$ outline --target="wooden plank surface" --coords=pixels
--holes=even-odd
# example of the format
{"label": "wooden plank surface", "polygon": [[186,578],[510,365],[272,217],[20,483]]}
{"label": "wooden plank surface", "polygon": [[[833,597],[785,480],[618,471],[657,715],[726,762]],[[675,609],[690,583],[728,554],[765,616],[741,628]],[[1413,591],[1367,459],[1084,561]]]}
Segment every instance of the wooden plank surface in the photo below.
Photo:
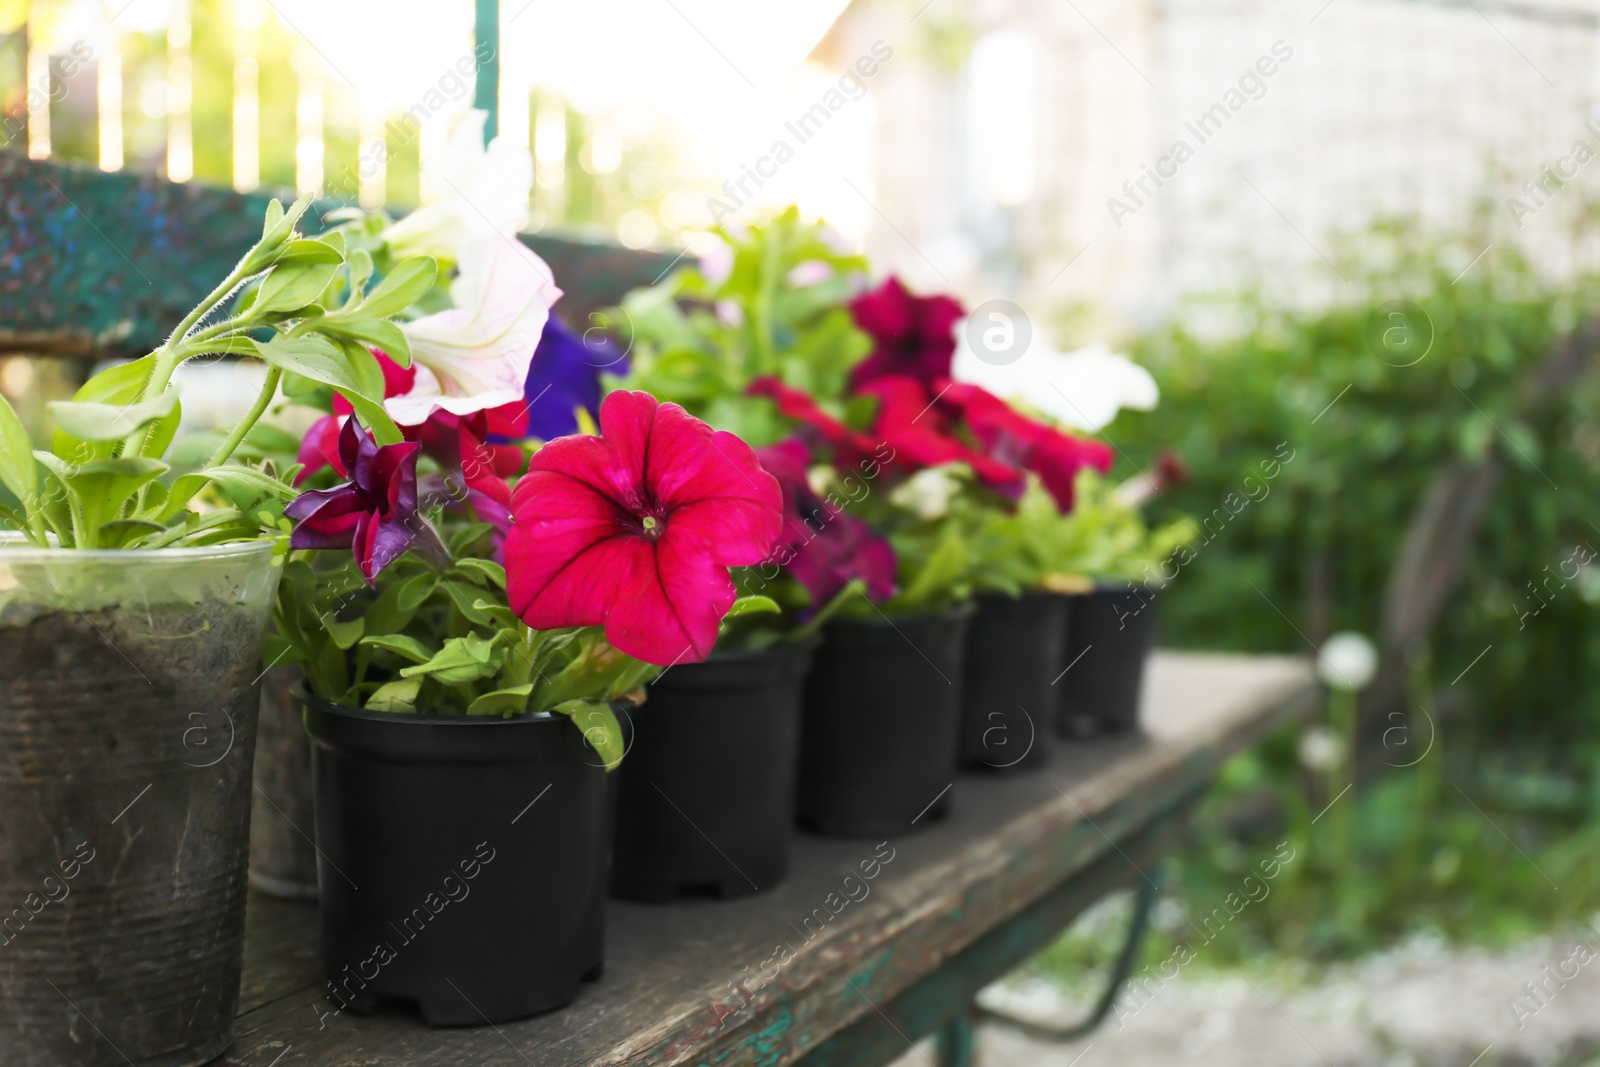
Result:
{"label": "wooden plank surface", "polygon": [[[953,814],[924,832],[880,844],[798,837],[791,881],[768,894],[729,903],[707,901],[662,907],[613,903],[608,914],[607,974],[566,1010],[508,1026],[450,1031],[430,1030],[406,1013],[323,1018],[334,1006],[320,996],[313,949],[315,906],[253,898],[243,997],[235,1044],[221,1063],[243,1067],[339,1067],[390,1063],[517,1065],[689,1064],[716,1067],[790,1064],[896,997],[1010,919],[1079,878],[1098,878],[1115,841],[1133,840],[1204,786],[1222,761],[1315,702],[1310,670],[1300,659],[1160,654],[1152,662],[1144,715],[1148,736],[1062,746],[1039,772],[1016,776],[965,774],[955,779]],[[876,854],[890,856],[870,882],[859,872]]]}

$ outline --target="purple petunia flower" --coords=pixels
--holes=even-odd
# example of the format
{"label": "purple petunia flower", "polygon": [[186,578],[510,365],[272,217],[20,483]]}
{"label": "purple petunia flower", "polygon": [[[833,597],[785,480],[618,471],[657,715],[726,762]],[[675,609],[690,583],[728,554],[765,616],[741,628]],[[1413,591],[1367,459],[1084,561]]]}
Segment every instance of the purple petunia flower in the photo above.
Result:
{"label": "purple petunia flower", "polygon": [[[525,383],[523,404],[517,406],[515,422],[508,427],[499,419],[491,417],[492,441],[515,440],[508,431],[520,431],[521,435],[546,441],[580,431],[577,413],[580,409],[597,418],[602,392],[600,377],[602,370],[619,376],[628,371],[628,356],[597,329],[578,335],[553,316],[547,320],[534,353]],[[495,413],[512,414],[509,404]]]}
{"label": "purple petunia flower", "polygon": [[339,457],[351,480],[328,490],[306,490],[285,508],[285,515],[297,523],[289,545],[295,549],[352,549],[362,575],[370,584],[378,573],[425,537],[425,522],[417,512],[417,459],[421,445],[414,442],[378,446],[353,417],[346,420],[339,437]]}

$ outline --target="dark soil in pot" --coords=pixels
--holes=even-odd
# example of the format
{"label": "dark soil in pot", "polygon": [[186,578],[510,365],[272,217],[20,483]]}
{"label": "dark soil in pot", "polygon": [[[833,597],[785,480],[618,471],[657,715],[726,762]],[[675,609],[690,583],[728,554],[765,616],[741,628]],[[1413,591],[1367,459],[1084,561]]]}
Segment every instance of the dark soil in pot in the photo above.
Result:
{"label": "dark soil in pot", "polygon": [[1146,663],[1155,639],[1156,594],[1145,586],[1103,586],[1091,592],[1073,596],[1067,636],[1066,672],[1056,686],[1060,691],[1059,722],[1060,735],[1067,738],[1136,732]]}
{"label": "dark soil in pot", "polygon": [[352,710],[307,697],[305,724],[312,738],[324,976],[333,1006],[367,1014],[388,1000],[414,1004],[432,1026],[500,1024],[562,1007],[574,1000],[581,981],[600,976],[610,833],[608,776],[576,726],[565,716],[525,715],[509,719],[457,716],[403,716]]}
{"label": "dark soil in pot", "polygon": [[228,1048],[240,989],[253,757],[264,608],[218,604],[43,614],[20,626],[0,625],[0,813],[0,986],[0,1062],[10,1067],[176,1066],[206,1063]]}
{"label": "dark soil in pot", "polygon": [[988,596],[981,598],[967,638],[961,754],[969,766],[994,770],[1032,769],[1046,764],[1059,700],[1055,683],[1064,668],[1070,598],[1055,593],[1029,592],[1020,597]]}
{"label": "dark soil in pot", "polygon": [[705,895],[728,899],[766,891],[787,876],[799,747],[800,688],[811,656],[809,647],[787,644],[755,652],[715,654],[706,662],[673,667],[649,687],[648,700],[631,714],[634,741],[619,771],[616,837],[612,876],[612,894],[623,899],[655,903]]}
{"label": "dark soil in pot", "polygon": [[943,816],[949,803],[959,749],[966,633],[973,609],[969,606],[938,615],[850,620],[827,625],[805,686],[798,816],[801,825],[831,837],[872,837],[911,832]]}

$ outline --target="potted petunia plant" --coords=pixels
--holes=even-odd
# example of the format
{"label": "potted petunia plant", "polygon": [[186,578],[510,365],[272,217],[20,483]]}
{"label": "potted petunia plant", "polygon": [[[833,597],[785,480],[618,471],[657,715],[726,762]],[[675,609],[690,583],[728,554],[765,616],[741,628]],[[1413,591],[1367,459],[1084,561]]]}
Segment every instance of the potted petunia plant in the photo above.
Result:
{"label": "potted petunia plant", "polygon": [[[1021,572],[1032,575],[1036,590],[1016,602],[1014,611],[1042,601],[1066,606],[1068,616],[1059,669],[1051,688],[1057,729],[1063,737],[1131,730],[1136,724],[1144,666],[1154,638],[1155,602],[1176,555],[1188,553],[1195,526],[1183,518],[1153,530],[1140,515],[1140,505],[1183,477],[1182,465],[1170,453],[1114,490],[1101,478],[1110,468],[1110,449],[1104,449],[1103,462],[1050,486],[1056,507],[1033,492],[1012,513],[992,515],[989,530],[997,545],[1011,545],[1007,554]],[[1010,362],[987,360],[964,344],[958,351],[953,372],[958,380],[1003,396],[1016,405],[1040,412],[1042,419],[1092,433],[1101,432],[1123,409],[1152,410],[1160,397],[1150,372],[1100,343],[1062,354],[1044,346]],[[969,739],[982,736],[989,713],[969,721]]]}
{"label": "potted petunia plant", "polygon": [[1160,592],[1194,556],[1193,541],[1199,531],[1192,520],[1183,516],[1158,527],[1147,523],[1140,506],[1160,490],[1183,480],[1183,467],[1174,457],[1165,454],[1146,472],[1116,487],[1087,471],[1078,482],[1079,505],[1066,521],[1040,519],[1030,540],[1035,551],[1048,568],[1045,579],[1051,586],[1070,592],[1071,610],[1065,656],[1074,666],[1059,684],[1058,729],[1062,737],[1077,738],[1094,734],[1127,732],[1137,729],[1144,668],[1153,645]]}
{"label": "potted petunia plant", "polygon": [[[425,183],[452,193],[395,221],[381,213],[346,209],[331,214],[343,239],[382,266],[422,253],[441,263],[436,282],[398,325],[417,358],[404,368],[376,346],[383,386],[376,396],[407,440],[422,444],[420,492],[451,495],[495,527],[501,542],[511,522],[503,484],[496,480],[523,470],[531,444],[594,426],[601,392],[600,374],[626,368],[626,353],[598,331],[575,335],[552,308],[559,295],[547,266],[522,244],[531,179],[526,150],[501,139],[483,142],[484,112],[471,111],[458,123],[441,158],[430,161]],[[277,660],[265,675],[255,825],[252,832],[251,884],[269,893],[298,897],[316,896],[316,850],[285,818],[285,813],[312,813],[310,750],[294,688],[304,675],[300,663]],[[323,386],[294,392],[240,447],[251,455],[273,458],[281,467],[299,462],[298,487],[322,489],[348,476],[336,464],[342,427],[354,409],[345,395]],[[482,471],[461,461],[483,449]]]}
{"label": "potted petunia plant", "polygon": [[[712,651],[724,616],[742,609],[729,570],[767,556],[780,524],[779,488],[744,442],[642,392],[616,391],[601,402],[598,435],[568,434],[541,445],[511,481],[496,473],[482,418],[431,413],[414,441],[378,447],[351,416],[342,422],[334,465],[346,481],[305,491],[286,510],[296,522],[286,569],[277,619],[286,655],[301,661],[307,677],[306,726],[312,737],[320,872],[323,969],[338,1006],[366,1013],[388,999],[412,1003],[433,1025],[500,1023],[562,1006],[600,972],[609,846],[607,771],[623,761],[627,733],[614,714],[662,669],[701,661]],[[331,548],[345,551],[338,567],[316,558]]]}
{"label": "potted petunia plant", "polygon": [[[93,376],[71,401],[51,404],[56,427],[48,449],[35,450],[10,406],[0,399],[0,479],[16,502],[0,512],[12,531],[0,543],[0,708],[11,757],[0,772],[0,808],[31,814],[0,833],[0,870],[45,872],[73,890],[28,909],[26,928],[3,934],[26,943],[0,954],[0,1058],[9,1063],[201,1063],[218,1056],[231,1041],[242,955],[251,775],[263,634],[278,578],[283,507],[294,470],[243,461],[240,447],[284,384],[337,386],[369,417],[380,440],[400,441],[400,432],[381,410],[381,372],[364,344],[382,341],[402,363],[410,360],[406,339],[391,320],[433,285],[435,264],[425,257],[394,260],[382,271],[337,235],[307,238],[296,230],[310,198],[287,209],[273,201],[260,240],[154,352]],[[260,393],[244,418],[188,471],[171,461],[181,406],[174,373],[191,358],[218,355],[257,359],[267,366]],[[63,1011],[70,1002],[87,1012],[88,1036]]]}
{"label": "potted petunia plant", "polygon": [[[850,368],[847,394],[829,412],[818,399],[772,379],[755,386],[834,456],[873,449],[887,460],[888,477],[853,510],[891,542],[897,557],[896,593],[875,609],[860,603],[830,627],[808,684],[805,754],[802,765],[802,814],[809,823],[840,834],[902,831],[942,812],[966,710],[1006,700],[987,691],[997,677],[1038,679],[1058,649],[1059,626],[1032,627],[1031,600],[1023,612],[1030,640],[1006,645],[1007,667],[984,662],[974,683],[967,682],[969,642],[1007,628],[1007,601],[983,595],[976,625],[972,597],[997,590],[1020,593],[1028,582],[1006,584],[1004,549],[984,533],[989,516],[1010,511],[1032,479],[1046,486],[1054,507],[1070,508],[1073,477],[1082,467],[1109,467],[1110,450],[1023,415],[979,386],[950,379],[962,306],[950,296],[915,296],[893,277],[848,305],[857,325],[871,340],[870,352]],[[968,750],[968,755],[1001,767],[1040,747],[1033,716],[1040,715],[1035,685],[1025,707],[1012,710],[999,731],[987,727],[988,747]],[[859,678],[882,678],[883,692],[862,693]],[[1061,607],[1046,600],[1044,614],[1059,617]]]}
{"label": "potted petunia plant", "polygon": [[627,899],[661,901],[710,892],[726,899],[768,889],[782,880],[788,869],[799,751],[801,686],[820,629],[828,619],[862,597],[883,600],[893,593],[895,561],[890,545],[844,509],[886,468],[869,450],[841,461],[848,490],[814,492],[810,480],[826,457],[803,438],[790,436],[794,425],[758,387],[764,381],[790,382],[805,395],[842,393],[850,365],[870,347],[843,305],[865,264],[822,226],[803,222],[793,209],[746,231],[722,233],[723,241],[697,264],[675,272],[659,285],[629,294],[616,315],[633,340],[626,386],[647,389],[756,445],[760,463],[781,485],[783,522],[776,545],[767,556],[734,575],[749,610],[726,622],[711,656],[701,663],[674,665],[650,686],[650,699],[632,717],[637,740],[620,775],[614,892]]}

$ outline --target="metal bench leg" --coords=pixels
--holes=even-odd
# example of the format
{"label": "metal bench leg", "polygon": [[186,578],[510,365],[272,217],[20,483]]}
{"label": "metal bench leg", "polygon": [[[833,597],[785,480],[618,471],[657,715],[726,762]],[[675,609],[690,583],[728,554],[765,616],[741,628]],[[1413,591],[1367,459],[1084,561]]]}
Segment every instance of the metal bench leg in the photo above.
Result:
{"label": "metal bench leg", "polygon": [[953,1019],[938,1033],[936,1051],[938,1060],[942,1067],[976,1067],[975,1035],[971,1017],[964,1014]]}
{"label": "metal bench leg", "polygon": [[[1042,1024],[975,1005],[975,1014],[1005,1023],[1038,1040],[1054,1042],[1069,1042],[1083,1037],[1094,1031],[1111,1011],[1124,984],[1136,963],[1148,929],[1150,914],[1158,894],[1162,878],[1162,866],[1158,865],[1137,884],[1135,908],[1125,941],[1112,967],[1106,987],[1089,1016],[1081,1023],[1065,1028]],[[960,1023],[967,1025],[968,1048],[971,1046],[971,1027],[963,1018]],[[973,1065],[973,1059],[959,1060],[964,1065]]]}

